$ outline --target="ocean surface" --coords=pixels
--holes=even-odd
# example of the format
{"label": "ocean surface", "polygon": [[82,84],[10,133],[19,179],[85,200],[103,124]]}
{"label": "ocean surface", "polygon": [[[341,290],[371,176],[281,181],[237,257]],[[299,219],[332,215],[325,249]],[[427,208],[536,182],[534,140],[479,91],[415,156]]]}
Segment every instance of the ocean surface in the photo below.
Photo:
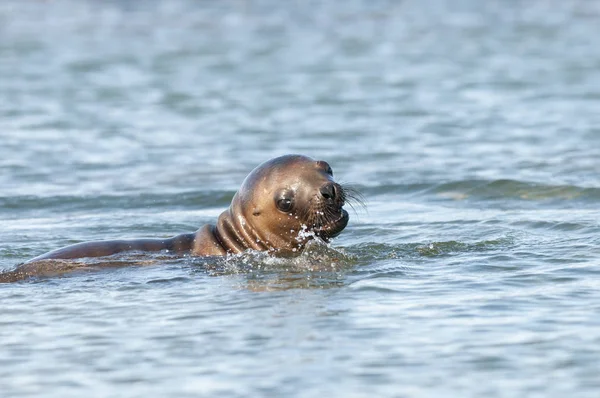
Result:
{"label": "ocean surface", "polygon": [[355,206],[347,229],[329,245],[314,243],[298,259],[275,259],[257,252],[215,260],[134,253],[110,258],[110,267],[90,261],[65,272],[0,285],[0,395],[4,397],[599,397],[600,389],[600,2],[583,0],[481,1],[185,1],[8,0],[0,2],[0,269],[8,270],[44,252],[77,242],[106,239],[173,236],[216,221],[250,170],[278,154],[299,153],[330,162],[337,179],[361,191],[367,207]]}

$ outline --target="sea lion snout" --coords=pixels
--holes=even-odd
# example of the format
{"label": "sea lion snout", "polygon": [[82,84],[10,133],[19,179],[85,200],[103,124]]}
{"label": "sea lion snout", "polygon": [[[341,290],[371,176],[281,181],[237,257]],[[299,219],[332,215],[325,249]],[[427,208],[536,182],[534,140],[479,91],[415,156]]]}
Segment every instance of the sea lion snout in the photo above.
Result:
{"label": "sea lion snout", "polygon": [[330,200],[333,201],[336,197],[336,189],[334,184],[332,183],[326,183],[326,184],[322,186],[319,190],[321,194],[326,200]]}
{"label": "sea lion snout", "polygon": [[344,192],[342,186],[334,182],[327,182],[319,188],[319,192],[326,203],[331,204],[338,206],[343,206],[345,201],[345,197]]}

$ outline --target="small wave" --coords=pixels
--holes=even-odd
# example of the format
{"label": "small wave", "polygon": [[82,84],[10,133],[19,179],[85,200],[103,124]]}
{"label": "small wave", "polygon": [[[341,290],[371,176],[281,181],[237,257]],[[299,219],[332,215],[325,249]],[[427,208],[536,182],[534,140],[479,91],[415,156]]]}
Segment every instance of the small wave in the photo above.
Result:
{"label": "small wave", "polygon": [[421,243],[389,244],[375,243],[364,243],[352,247],[346,248],[347,252],[360,262],[369,262],[381,260],[398,259],[412,259],[422,257],[432,257],[445,255],[475,252],[483,252],[502,249],[514,245],[514,239],[507,237],[502,238],[470,242],[448,241]]}
{"label": "small wave", "polygon": [[152,279],[146,282],[148,284],[170,284],[176,282],[188,282],[192,280],[192,279],[188,277],[176,276],[178,277],[166,278],[162,278]]}
{"label": "small wave", "polygon": [[584,235],[586,234],[590,236],[597,236],[600,230],[600,228],[595,221],[573,222],[575,221],[562,221],[560,220],[554,221],[535,219],[533,220],[517,220],[510,223],[511,226],[530,229],[535,229],[551,231],[568,232],[577,232]]}
{"label": "small wave", "polygon": [[135,209],[169,207],[189,207],[195,209],[203,207],[227,207],[230,203],[233,193],[228,191],[217,191],[213,192],[191,192],[160,194],[145,194],[113,195],[84,196],[68,195],[57,195],[42,197],[32,195],[0,197],[0,208],[12,211],[16,209],[28,209],[43,208],[47,210],[67,209],[71,211],[103,208],[114,209]]}
{"label": "small wave", "polygon": [[582,200],[591,200],[596,201],[600,199],[600,188],[587,188],[571,185],[552,185],[506,179],[488,181],[472,180],[454,182],[437,185],[432,191],[438,195],[452,199],[459,200],[470,198],[485,199],[504,199],[508,198],[529,201],[535,201],[558,200],[564,201],[577,199]]}
{"label": "small wave", "polygon": [[465,200],[486,200],[513,199],[523,201],[586,201],[597,203],[600,199],[600,188],[590,187],[583,187],[575,185],[557,185],[506,179],[497,179],[495,180],[463,180],[440,183],[423,183],[393,184],[377,187],[361,187],[361,191],[368,197],[373,197],[392,193],[397,194],[411,194],[419,196],[429,196],[433,194],[439,198],[458,201]]}
{"label": "small wave", "polygon": [[[239,254],[220,257],[183,257],[160,253],[123,253],[108,257],[71,260],[47,260],[21,265],[13,270],[0,273],[0,282],[13,282],[33,278],[49,278],[73,273],[96,271],[109,268],[156,265],[192,267],[191,273],[199,272],[213,276],[234,275],[247,275],[246,282],[253,279],[255,287],[263,283],[263,287],[273,289],[332,287],[345,283],[346,272],[355,270],[358,266],[398,259],[413,259],[460,254],[470,252],[484,252],[509,247],[513,239],[507,238],[500,239],[471,242],[447,241],[439,242],[394,244],[366,243],[344,248],[335,248],[320,240],[314,240],[309,242],[302,253],[296,257],[276,257],[266,252],[249,251]],[[150,284],[189,280],[179,276],[175,278],[157,278],[149,281]]]}

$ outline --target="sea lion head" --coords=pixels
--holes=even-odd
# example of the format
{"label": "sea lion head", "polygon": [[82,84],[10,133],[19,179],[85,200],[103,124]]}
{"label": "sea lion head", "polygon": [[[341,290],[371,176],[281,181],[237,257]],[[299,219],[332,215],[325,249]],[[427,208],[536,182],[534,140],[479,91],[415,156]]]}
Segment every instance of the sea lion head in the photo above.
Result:
{"label": "sea lion head", "polygon": [[216,230],[217,238],[228,252],[240,252],[248,249],[274,251],[282,255],[298,253],[307,241],[316,237],[328,241],[339,234],[347,225],[349,218],[348,212],[342,208],[346,201],[346,193],[343,187],[334,181],[332,169],[327,162],[313,159],[300,155],[286,155],[268,161],[258,166],[248,175],[235,195],[228,211],[220,215]]}

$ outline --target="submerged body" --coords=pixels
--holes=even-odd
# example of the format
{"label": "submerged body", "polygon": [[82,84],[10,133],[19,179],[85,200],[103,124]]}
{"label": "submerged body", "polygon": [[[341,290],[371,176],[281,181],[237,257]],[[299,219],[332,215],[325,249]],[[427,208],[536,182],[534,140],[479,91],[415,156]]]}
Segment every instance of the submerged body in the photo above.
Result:
{"label": "submerged body", "polygon": [[128,251],[165,251],[196,256],[219,256],[238,253],[248,250],[267,251],[286,256],[298,254],[309,240],[317,236],[326,241],[337,235],[346,227],[349,217],[344,208],[346,194],[342,186],[334,181],[331,168],[325,161],[316,161],[303,155],[285,155],[268,161],[255,168],[246,178],[232,200],[230,207],[219,216],[216,225],[205,225],[194,233],[184,234],[166,239],[143,239],[85,242],[61,248],[31,259],[27,263],[52,259],[70,259],[105,256]]}

